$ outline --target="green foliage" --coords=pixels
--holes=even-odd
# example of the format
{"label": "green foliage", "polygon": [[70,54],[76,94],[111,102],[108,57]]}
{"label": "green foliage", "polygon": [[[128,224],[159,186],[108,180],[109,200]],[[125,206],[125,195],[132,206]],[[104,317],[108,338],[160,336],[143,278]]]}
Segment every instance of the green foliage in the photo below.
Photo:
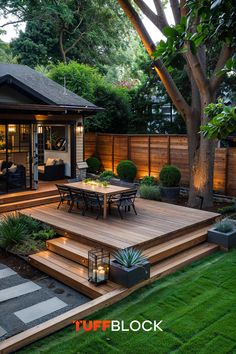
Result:
{"label": "green foliage", "polygon": [[117,173],[120,179],[131,182],[135,179],[137,172],[137,168],[135,164],[132,161],[128,160],[122,160],[117,166]]}
{"label": "green foliage", "polygon": [[235,223],[233,221],[226,218],[222,220],[215,224],[214,228],[218,231],[223,233],[227,233],[233,231],[234,228],[235,230]]}
{"label": "green foliage", "polygon": [[51,239],[55,237],[56,233],[54,229],[49,228],[46,228],[42,229],[36,232],[33,232],[32,235],[33,239],[38,240],[43,240],[41,241],[46,240],[44,241]]}
{"label": "green foliage", "polygon": [[114,259],[121,265],[127,268],[130,268],[136,265],[142,265],[147,259],[143,256],[142,251],[132,248],[128,248],[126,249],[121,249],[114,253]]}
{"label": "green foliage", "polygon": [[62,1],[63,0],[53,1],[46,0],[40,1],[11,1],[1,0],[0,3],[1,14],[10,12],[13,17],[27,23],[24,32],[20,31],[20,36],[11,43],[14,51],[19,57],[21,63],[33,67],[37,65],[47,65],[49,61],[54,62],[76,60],[79,62],[99,67],[104,72],[108,66],[125,62],[129,65],[128,61],[129,57],[127,50],[130,40],[139,41],[133,35],[134,31],[128,20],[121,10],[118,3],[111,0],[86,0],[80,1],[76,0]]}
{"label": "green foliage", "polygon": [[181,173],[179,169],[176,166],[172,165],[165,165],[160,172],[159,178],[163,187],[174,187],[179,186],[179,185],[181,178]]}
{"label": "green foliage", "polygon": [[150,185],[142,184],[139,189],[140,197],[144,199],[154,200],[159,201],[161,200],[160,189],[159,187],[154,185]]}
{"label": "green foliage", "polygon": [[228,205],[224,207],[218,209],[217,212],[223,214],[223,215],[225,214],[232,213],[236,211],[235,208],[235,204],[231,205]]}
{"label": "green foliage", "polygon": [[[4,42],[0,39],[0,63],[6,63],[17,64],[17,57],[14,57],[11,49],[9,45],[10,44],[8,44]],[[1,35],[1,31],[0,33]]]}
{"label": "green foliage", "polygon": [[206,107],[205,112],[209,119],[210,120],[208,124],[201,126],[201,131],[206,138],[213,139],[222,139],[227,138],[230,134],[236,130],[236,107],[228,106],[223,104],[222,100],[220,100],[215,104],[210,104]]}
{"label": "green foliage", "polygon": [[115,173],[111,171],[107,170],[105,171],[104,171],[100,174],[99,179],[102,181],[108,181],[109,183],[110,179],[111,179],[116,177]]}
{"label": "green foliage", "polygon": [[15,244],[22,243],[25,238],[26,238],[27,234],[27,228],[22,221],[21,217],[17,214],[10,214],[6,216],[5,216],[1,222],[0,225],[0,246],[4,248],[8,249],[15,245]]}
{"label": "green foliage", "polygon": [[22,214],[17,213],[7,214],[0,223],[0,246],[8,250],[24,255],[26,255],[35,251],[45,248],[45,241],[54,237],[56,233],[54,230],[42,223],[32,218]]}
{"label": "green foliage", "polygon": [[157,181],[156,181],[155,177],[151,176],[144,176],[143,179],[142,179],[140,184],[143,185],[150,185],[148,186],[152,185],[155,185]]}
{"label": "green foliage", "polygon": [[127,89],[119,88],[107,83],[102,75],[98,71],[97,69],[81,64],[75,62],[71,62],[66,65],[62,63],[53,67],[48,76],[63,86],[66,81],[66,87],[75,93],[103,108],[104,108],[104,111],[98,113],[91,119],[87,119],[85,122],[85,127],[87,131],[119,133],[126,133],[128,128],[129,118],[131,115],[131,111],[130,100]]}
{"label": "green foliage", "polygon": [[88,165],[88,172],[93,173],[97,173],[99,171],[101,164],[101,163],[98,158],[94,157],[89,157],[86,161]]}

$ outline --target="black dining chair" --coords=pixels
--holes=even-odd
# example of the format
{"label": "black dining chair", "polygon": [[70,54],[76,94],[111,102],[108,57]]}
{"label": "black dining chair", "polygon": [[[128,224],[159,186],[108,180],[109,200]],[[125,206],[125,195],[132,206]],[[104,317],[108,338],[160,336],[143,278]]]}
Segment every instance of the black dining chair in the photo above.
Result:
{"label": "black dining chair", "polygon": [[136,215],[137,215],[137,212],[135,206],[135,201],[137,192],[136,188],[135,190],[133,190],[121,193],[119,199],[111,199],[108,201],[109,205],[109,210],[111,210],[111,206],[112,204],[116,205],[121,219],[123,219],[122,210],[123,208],[125,211],[130,211],[131,207]]}
{"label": "black dining chair", "polygon": [[58,190],[60,197],[60,199],[57,209],[59,209],[61,205],[61,203],[62,205],[65,200],[69,206],[71,202],[71,198],[70,191],[69,187],[68,187],[64,185],[60,185],[56,184],[56,186]]}
{"label": "black dining chair", "polygon": [[96,220],[101,214],[102,216],[104,198],[98,194],[97,193],[89,192],[85,192],[84,195],[84,197],[86,209],[87,211],[90,207],[91,210],[96,209],[98,210],[98,212],[96,216]]}
{"label": "black dining chair", "polygon": [[78,206],[76,207],[82,209],[82,215],[85,215],[85,200],[83,191],[77,188],[69,187],[70,194],[71,200],[70,207],[68,211],[69,212],[71,212],[75,204]]}

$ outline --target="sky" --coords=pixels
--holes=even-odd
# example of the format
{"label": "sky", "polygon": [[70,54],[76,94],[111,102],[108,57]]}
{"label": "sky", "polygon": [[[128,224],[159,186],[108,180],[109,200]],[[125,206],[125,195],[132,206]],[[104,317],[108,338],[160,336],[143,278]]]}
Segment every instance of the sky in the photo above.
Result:
{"label": "sky", "polygon": [[[17,29],[13,25],[9,25],[3,28],[7,31],[6,35],[1,35],[1,39],[6,42],[10,42],[12,39],[17,37],[19,32],[19,30],[24,30],[25,26],[24,22],[23,24],[18,25]],[[163,37],[163,36],[146,16],[143,17],[143,22],[151,37],[154,42],[157,42],[164,38]],[[167,7],[166,12],[166,14],[169,24],[173,24],[174,22],[173,16],[170,7]],[[151,8],[155,13],[155,7],[153,1],[154,0],[145,0],[146,4],[151,7]],[[11,18],[6,19],[0,18],[0,19],[0,25],[1,25],[11,20],[13,19]]]}

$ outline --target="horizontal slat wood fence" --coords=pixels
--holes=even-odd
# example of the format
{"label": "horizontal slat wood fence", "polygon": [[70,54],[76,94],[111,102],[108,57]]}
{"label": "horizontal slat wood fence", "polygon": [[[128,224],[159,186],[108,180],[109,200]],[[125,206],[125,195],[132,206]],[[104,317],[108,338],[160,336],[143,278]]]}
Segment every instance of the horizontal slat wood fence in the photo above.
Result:
{"label": "horizontal slat wood fence", "polygon": [[[95,154],[101,161],[104,169],[116,172],[116,166],[121,160],[130,159],[137,165],[138,171],[137,177],[140,178],[147,175],[158,177],[161,169],[165,164],[175,164],[181,171],[182,175],[181,184],[187,186],[189,182],[189,171],[188,152],[187,137],[184,135],[120,135],[87,133],[85,136],[85,159]],[[236,195],[236,148],[216,148],[214,175],[214,191],[228,195]]]}

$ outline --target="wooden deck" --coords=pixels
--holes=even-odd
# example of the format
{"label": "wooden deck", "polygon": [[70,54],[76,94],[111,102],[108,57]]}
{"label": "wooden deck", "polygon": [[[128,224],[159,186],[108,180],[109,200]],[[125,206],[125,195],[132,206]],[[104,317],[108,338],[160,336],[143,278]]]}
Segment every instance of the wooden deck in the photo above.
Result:
{"label": "wooden deck", "polygon": [[138,198],[136,202],[138,216],[131,212],[124,214],[124,219],[121,220],[114,209],[114,216],[110,216],[105,220],[101,219],[95,220],[95,215],[82,216],[77,211],[70,213],[67,212],[67,206],[63,206],[59,211],[56,204],[50,204],[24,210],[22,212],[46,223],[56,228],[60,234],[69,236],[83,243],[99,244],[113,249],[124,248],[134,246],[145,249],[176,237],[195,229],[201,225],[201,227],[213,223],[218,214],[160,202],[148,201]]}

